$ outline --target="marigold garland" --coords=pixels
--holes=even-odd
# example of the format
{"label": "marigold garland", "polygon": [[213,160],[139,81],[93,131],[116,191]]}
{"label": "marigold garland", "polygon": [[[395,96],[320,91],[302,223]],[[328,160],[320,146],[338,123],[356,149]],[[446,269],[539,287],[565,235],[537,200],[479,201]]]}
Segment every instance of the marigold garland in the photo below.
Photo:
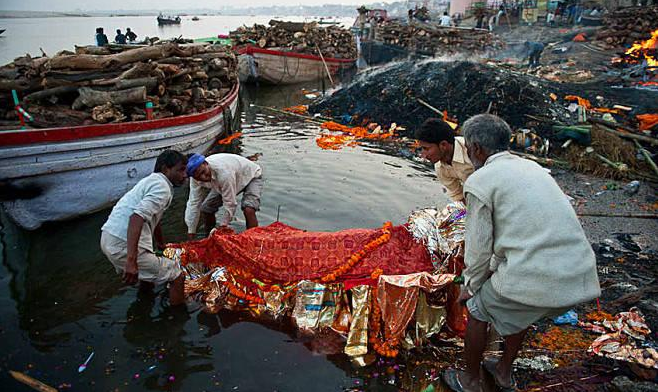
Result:
{"label": "marigold garland", "polygon": [[228,288],[230,294],[249,303],[264,304],[266,303],[261,297],[252,295],[245,292],[240,289],[235,285],[225,280],[222,284]]}
{"label": "marigold garland", "polygon": [[365,257],[377,248],[390,240],[393,226],[391,222],[386,222],[382,228],[383,234],[374,240],[365,245],[363,249],[353,254],[346,263],[342,265],[328,274],[320,278],[320,282],[326,283],[335,281],[338,277],[343,275],[351,269]]}
{"label": "marigold garland", "polygon": [[397,347],[398,345],[398,339],[394,338],[384,341],[379,338],[381,330],[381,319],[382,321],[381,311],[377,301],[376,295],[371,295],[371,302],[370,324],[369,329],[369,341],[377,353],[382,356],[389,357],[396,357],[398,353]]}

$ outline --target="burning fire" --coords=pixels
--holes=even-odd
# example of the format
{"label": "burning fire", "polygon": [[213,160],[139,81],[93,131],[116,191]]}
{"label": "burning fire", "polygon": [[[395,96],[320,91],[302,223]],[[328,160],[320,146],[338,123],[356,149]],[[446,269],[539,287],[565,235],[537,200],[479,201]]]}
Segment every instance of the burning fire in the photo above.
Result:
{"label": "burning fire", "polygon": [[651,38],[643,42],[639,43],[634,43],[632,47],[624,53],[625,55],[634,60],[639,62],[645,59],[647,60],[647,65],[651,67],[658,67],[658,59],[656,56],[656,51],[658,47],[658,29],[656,29],[652,34]]}

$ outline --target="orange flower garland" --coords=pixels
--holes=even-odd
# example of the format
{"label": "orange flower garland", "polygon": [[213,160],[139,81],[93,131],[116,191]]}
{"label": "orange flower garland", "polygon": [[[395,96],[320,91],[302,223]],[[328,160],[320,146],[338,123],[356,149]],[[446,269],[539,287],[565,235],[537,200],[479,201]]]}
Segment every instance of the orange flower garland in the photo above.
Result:
{"label": "orange flower garland", "polygon": [[320,282],[326,283],[335,281],[340,276],[341,276],[351,269],[365,257],[377,248],[390,240],[393,226],[391,222],[386,222],[382,228],[383,234],[374,240],[365,245],[363,249],[353,254],[346,263],[341,266],[330,273],[320,278]]}
{"label": "orange flower garland", "polygon": [[378,305],[376,295],[371,295],[371,308],[369,332],[369,341],[377,353],[382,356],[389,357],[396,357],[399,351],[395,348],[398,344],[398,340],[394,338],[383,342],[379,337],[381,330],[381,310]]}
{"label": "orange flower garland", "polygon": [[266,303],[261,297],[252,295],[245,292],[240,289],[235,285],[227,281],[222,284],[228,288],[230,294],[249,303],[264,304]]}

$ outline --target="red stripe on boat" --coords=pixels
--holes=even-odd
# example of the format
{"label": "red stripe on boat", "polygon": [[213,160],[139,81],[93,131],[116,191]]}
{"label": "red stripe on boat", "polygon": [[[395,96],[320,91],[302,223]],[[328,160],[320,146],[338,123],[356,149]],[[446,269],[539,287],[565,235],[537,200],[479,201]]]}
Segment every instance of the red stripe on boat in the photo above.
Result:
{"label": "red stripe on boat", "polygon": [[145,131],[196,123],[204,121],[218,115],[232,103],[237,97],[240,83],[236,83],[225,98],[220,101],[219,105],[207,111],[193,114],[160,119],[133,122],[54,128],[23,130],[0,131],[0,146],[24,145],[49,142],[61,142],[91,138]]}
{"label": "red stripe on boat", "polygon": [[[311,55],[287,51],[280,51],[276,50],[264,49],[252,46],[245,46],[237,48],[238,54],[250,54],[257,53],[268,54],[276,56],[290,57],[306,59],[318,61],[322,61],[322,57]],[[328,63],[346,63],[355,62],[357,59],[351,59],[329,58],[325,57],[324,61]]]}

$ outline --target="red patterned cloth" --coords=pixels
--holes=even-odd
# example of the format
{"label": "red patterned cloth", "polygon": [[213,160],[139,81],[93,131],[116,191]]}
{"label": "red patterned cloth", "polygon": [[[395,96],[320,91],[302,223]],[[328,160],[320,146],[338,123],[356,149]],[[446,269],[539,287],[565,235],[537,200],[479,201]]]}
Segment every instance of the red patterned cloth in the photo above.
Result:
{"label": "red patterned cloth", "polygon": [[[279,283],[318,279],[346,263],[351,255],[364,248],[366,244],[382,235],[382,229],[351,229],[334,232],[308,232],[277,222],[265,227],[254,228],[239,234],[216,232],[208,239],[181,244],[186,251],[186,263],[200,262],[209,267],[220,266],[236,267],[250,273],[257,279]],[[404,226],[397,226],[392,229],[391,237],[388,242],[378,247],[338,280],[342,282],[348,280],[368,278],[375,269],[380,268],[385,275],[406,274],[425,271],[432,271],[432,264],[426,248],[414,240]]]}

